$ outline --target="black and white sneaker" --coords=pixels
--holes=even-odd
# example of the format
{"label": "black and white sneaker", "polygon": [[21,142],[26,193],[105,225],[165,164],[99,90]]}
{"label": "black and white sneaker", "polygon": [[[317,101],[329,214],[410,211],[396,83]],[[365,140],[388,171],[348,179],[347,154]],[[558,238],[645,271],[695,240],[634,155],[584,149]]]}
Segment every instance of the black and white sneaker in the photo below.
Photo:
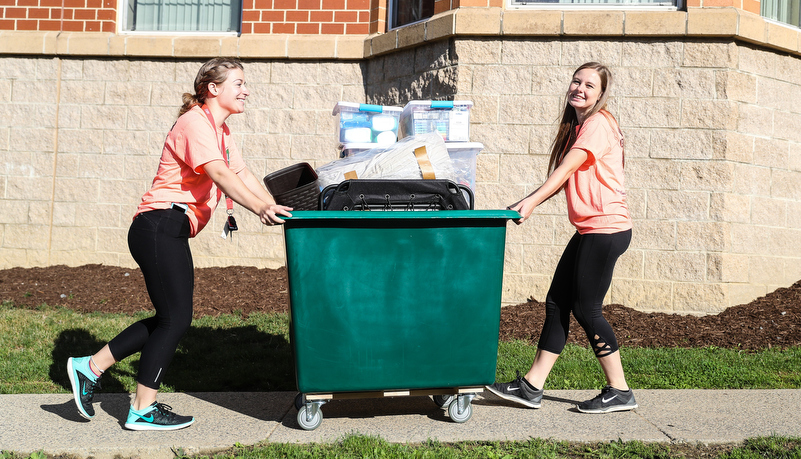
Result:
{"label": "black and white sneaker", "polygon": [[606,413],[618,411],[628,411],[638,408],[633,392],[633,390],[623,391],[614,388],[610,386],[605,386],[599,395],[590,400],[585,401],[577,405],[577,409],[583,413]]}
{"label": "black and white sneaker", "polygon": [[543,395],[543,390],[534,388],[525,378],[521,377],[519,371],[515,380],[507,383],[495,383],[485,387],[491,392],[504,399],[518,403],[531,408],[540,408]]}

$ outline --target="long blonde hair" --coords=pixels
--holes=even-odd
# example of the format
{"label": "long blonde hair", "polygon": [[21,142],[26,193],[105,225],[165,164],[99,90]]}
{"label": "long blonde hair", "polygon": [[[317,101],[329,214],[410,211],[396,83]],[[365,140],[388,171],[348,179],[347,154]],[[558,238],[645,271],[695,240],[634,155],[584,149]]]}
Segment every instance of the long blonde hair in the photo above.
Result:
{"label": "long blonde hair", "polygon": [[179,117],[190,110],[193,106],[204,104],[208,95],[208,87],[210,83],[221,84],[226,80],[230,71],[237,68],[244,71],[243,66],[239,60],[231,58],[213,58],[202,65],[198,72],[194,82],[194,94],[184,93],[182,97],[183,104],[179,111]]}
{"label": "long blonde hair", "polygon": [[[568,96],[569,88],[564,97],[561,119],[559,123],[556,136],[551,146],[551,150],[548,169],[548,176],[559,166],[565,154],[569,151],[576,140],[577,136],[577,127],[579,123],[576,111],[568,102]],[[611,73],[607,67],[597,62],[589,62],[582,65],[573,72],[573,78],[580,71],[584,69],[591,69],[596,71],[601,80],[601,95],[587,117],[588,118],[598,112],[606,109],[609,91],[612,83],[612,77]]]}

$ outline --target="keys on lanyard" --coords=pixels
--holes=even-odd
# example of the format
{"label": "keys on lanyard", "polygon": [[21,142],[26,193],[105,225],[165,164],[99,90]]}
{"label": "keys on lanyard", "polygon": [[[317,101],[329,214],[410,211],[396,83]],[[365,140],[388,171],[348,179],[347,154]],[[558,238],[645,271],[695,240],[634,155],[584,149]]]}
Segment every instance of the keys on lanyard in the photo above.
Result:
{"label": "keys on lanyard", "polygon": [[228,214],[223,230],[221,237],[224,239],[226,239],[228,235],[233,233],[233,232],[239,230],[235,219],[233,215],[233,211],[228,209]]}

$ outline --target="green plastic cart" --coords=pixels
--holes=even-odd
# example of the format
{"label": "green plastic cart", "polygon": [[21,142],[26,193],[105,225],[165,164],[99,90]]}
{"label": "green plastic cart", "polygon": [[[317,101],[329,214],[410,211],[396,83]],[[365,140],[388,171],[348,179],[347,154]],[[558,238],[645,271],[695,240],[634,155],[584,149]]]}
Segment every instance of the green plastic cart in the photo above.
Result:
{"label": "green plastic cart", "polygon": [[467,210],[463,211],[297,211],[285,222],[284,229],[290,298],[290,336],[296,367],[298,422],[306,431],[317,428],[323,420],[321,405],[333,399],[418,395],[433,395],[435,403],[448,408],[449,418],[458,423],[470,419],[472,398],[495,380],[504,258],[506,221],[520,216],[517,212],[505,210]]}

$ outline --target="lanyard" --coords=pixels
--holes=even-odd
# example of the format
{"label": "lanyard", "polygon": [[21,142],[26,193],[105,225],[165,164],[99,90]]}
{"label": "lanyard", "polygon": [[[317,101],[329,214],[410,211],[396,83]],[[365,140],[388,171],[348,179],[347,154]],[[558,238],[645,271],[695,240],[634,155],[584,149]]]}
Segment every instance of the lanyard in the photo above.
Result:
{"label": "lanyard", "polygon": [[[228,131],[227,125],[223,123],[223,132],[220,149],[221,153],[226,164],[229,168],[230,156],[230,152],[225,146],[225,135]],[[210,122],[215,133],[215,140],[217,132],[216,125],[212,114],[206,103],[202,107],[203,112],[205,113]],[[233,200],[226,195],[225,197],[227,213],[231,216],[233,213]]]}

